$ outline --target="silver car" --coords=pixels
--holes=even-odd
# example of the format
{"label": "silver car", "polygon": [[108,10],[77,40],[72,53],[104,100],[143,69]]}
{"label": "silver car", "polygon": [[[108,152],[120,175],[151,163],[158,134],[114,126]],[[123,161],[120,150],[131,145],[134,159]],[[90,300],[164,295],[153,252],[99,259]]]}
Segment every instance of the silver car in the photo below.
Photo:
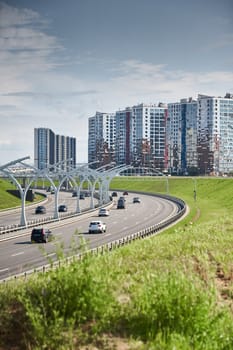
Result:
{"label": "silver car", "polygon": [[100,208],[99,211],[98,217],[99,215],[99,217],[104,216],[109,216],[109,211],[105,208]]}

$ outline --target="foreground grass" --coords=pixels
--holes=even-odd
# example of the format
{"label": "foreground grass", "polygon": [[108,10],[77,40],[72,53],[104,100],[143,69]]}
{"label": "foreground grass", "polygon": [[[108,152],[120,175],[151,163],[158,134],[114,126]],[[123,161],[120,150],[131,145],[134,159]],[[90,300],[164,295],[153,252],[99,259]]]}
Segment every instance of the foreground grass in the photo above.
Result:
{"label": "foreground grass", "polygon": [[[86,256],[79,262],[44,275],[35,276],[24,282],[17,281],[0,287],[0,344],[3,349],[93,349],[182,350],[222,350],[233,349],[233,272],[232,257],[233,235],[233,221],[231,214],[233,205],[231,192],[232,180],[210,180],[198,179],[197,188],[197,202],[193,197],[193,182],[189,179],[175,179],[170,181],[169,192],[186,200],[190,207],[190,214],[184,221],[154,237],[139,241],[111,253],[98,256]],[[154,192],[159,192],[159,181],[145,180],[119,179],[112,182],[112,188]],[[195,216],[200,211],[201,215]]]}

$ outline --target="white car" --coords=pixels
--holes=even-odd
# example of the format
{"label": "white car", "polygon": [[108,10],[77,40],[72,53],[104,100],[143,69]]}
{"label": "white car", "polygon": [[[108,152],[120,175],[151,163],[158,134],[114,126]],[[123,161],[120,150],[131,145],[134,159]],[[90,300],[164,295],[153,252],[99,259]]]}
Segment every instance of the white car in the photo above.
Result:
{"label": "white car", "polygon": [[106,224],[101,221],[91,221],[89,225],[89,233],[102,233],[106,232]]}
{"label": "white car", "polygon": [[104,208],[100,208],[99,211],[98,217],[99,215],[99,217],[104,216],[109,216],[109,211],[108,210]]}

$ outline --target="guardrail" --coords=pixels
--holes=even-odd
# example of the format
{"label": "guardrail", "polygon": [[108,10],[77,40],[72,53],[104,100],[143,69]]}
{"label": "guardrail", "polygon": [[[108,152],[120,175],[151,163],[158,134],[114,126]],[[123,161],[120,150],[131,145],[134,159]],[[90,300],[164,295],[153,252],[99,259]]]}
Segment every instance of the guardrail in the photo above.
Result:
{"label": "guardrail", "polygon": [[88,211],[96,210],[97,207],[98,209],[98,205],[94,205],[96,206],[92,209],[86,208],[82,210],[83,211],[79,213],[75,212],[71,212],[60,214],[58,218],[54,218],[53,216],[42,218],[41,218],[34,220],[28,221],[26,226],[22,226],[18,224],[14,224],[5,226],[4,227],[0,227],[0,240],[1,242],[1,238],[7,234],[9,234],[15,232],[24,230],[33,227],[47,223],[51,223],[74,217],[79,216]]}
{"label": "guardrail", "polygon": [[[88,208],[84,208],[81,212],[73,212],[59,213],[59,217],[57,218],[52,217],[54,216],[45,217],[33,220],[27,221],[27,225],[13,224],[12,225],[0,226],[0,242],[2,237],[4,237],[5,234],[9,234],[15,232],[20,231],[40,225],[47,223],[59,222],[60,221],[65,219],[74,217],[79,216],[87,212],[89,212],[97,209],[100,205],[96,204],[93,209]],[[94,196],[97,200],[99,196],[95,194]],[[39,203],[32,205],[35,206]]]}
{"label": "guardrail", "polygon": [[[106,252],[110,252],[118,248],[131,243],[136,240],[143,239],[156,234],[163,229],[169,226],[174,223],[179,219],[186,213],[187,207],[184,201],[178,198],[167,195],[147,193],[143,193],[144,194],[160,197],[171,201],[177,204],[178,208],[178,212],[176,214],[160,223],[153,225],[135,233],[129,235],[122,238],[89,250],[85,252],[60,260],[54,262],[16,275],[0,280],[0,283],[16,280],[18,278],[26,278],[35,273],[44,273],[52,269],[55,269],[81,259],[87,254],[97,255],[98,254],[103,254]],[[138,194],[141,193],[143,192],[138,192]]]}

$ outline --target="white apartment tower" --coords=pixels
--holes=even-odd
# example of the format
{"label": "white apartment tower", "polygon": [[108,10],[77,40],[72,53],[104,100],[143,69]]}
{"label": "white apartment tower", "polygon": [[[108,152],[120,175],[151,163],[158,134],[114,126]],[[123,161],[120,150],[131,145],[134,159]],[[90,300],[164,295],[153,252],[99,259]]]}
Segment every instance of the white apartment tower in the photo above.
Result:
{"label": "white apartment tower", "polygon": [[151,105],[142,103],[116,112],[116,160],[117,164],[130,164],[137,166],[154,167],[163,170],[164,168],[165,140],[165,129],[167,106],[161,103],[158,106],[150,104]]}
{"label": "white apartment tower", "polygon": [[111,113],[106,113],[96,112],[95,116],[89,118],[88,123],[88,163],[92,163],[97,162],[91,165],[92,168],[97,168],[103,165],[110,163],[115,160],[115,114]]}
{"label": "white apartment tower", "polygon": [[233,172],[233,95],[228,93],[223,97],[215,97],[203,95],[198,95],[198,101],[197,138],[198,166],[202,174],[213,174],[215,175]]}

